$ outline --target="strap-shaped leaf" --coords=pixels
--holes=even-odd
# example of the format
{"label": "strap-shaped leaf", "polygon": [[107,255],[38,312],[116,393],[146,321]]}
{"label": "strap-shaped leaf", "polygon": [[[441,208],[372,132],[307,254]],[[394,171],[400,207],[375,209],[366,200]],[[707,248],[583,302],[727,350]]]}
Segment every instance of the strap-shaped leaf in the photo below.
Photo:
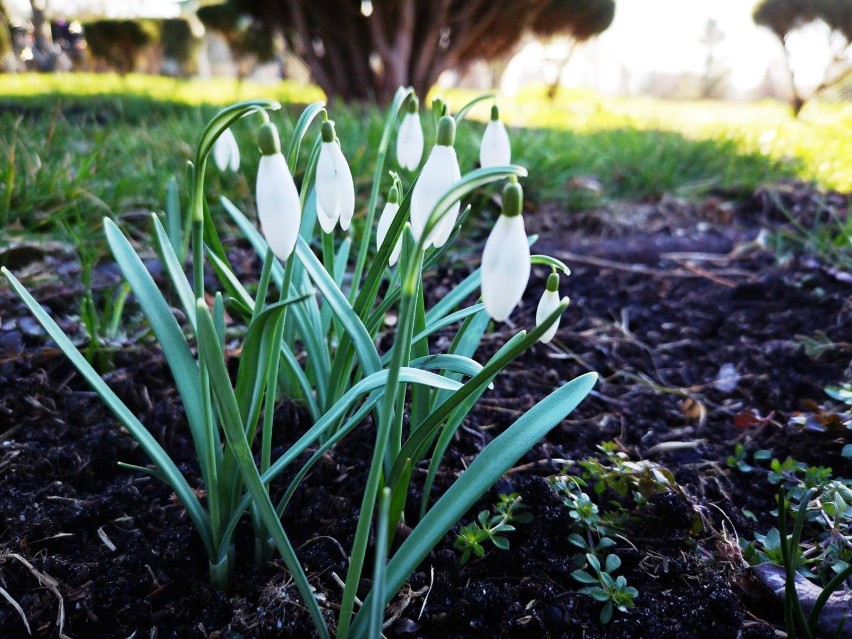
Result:
{"label": "strap-shaped leaf", "polygon": [[186,340],[169,306],[139,257],[116,225],[105,217],[104,226],[106,237],[116,261],[129,284],[161,347],[183,402],[193,440],[203,473],[207,472],[212,462],[208,457],[206,442],[207,433],[201,400],[202,394],[199,369]]}
{"label": "strap-shaped leaf", "polygon": [[304,267],[306,272],[333,311],[335,316],[351,339],[365,374],[371,374],[380,370],[382,366],[378,354],[371,338],[360,318],[356,315],[348,301],[313,253],[308,244],[301,237],[297,239],[296,254]]}
{"label": "strap-shaped leaf", "polygon": [[380,597],[383,605],[387,604],[422,560],[440,541],[446,533],[484,493],[530,449],[573,410],[592,389],[597,379],[596,373],[587,373],[569,382],[540,401],[487,446],[417,525],[387,564],[385,591],[372,591],[365,600],[353,624],[353,636],[358,636],[368,622],[366,610],[372,609],[374,597]]}
{"label": "strap-shaped leaf", "polygon": [[191,287],[183,269],[182,264],[174,250],[174,246],[158,217],[153,213],[152,218],[155,232],[154,237],[155,245],[160,256],[167,274],[178,296],[183,310],[194,330],[195,324],[195,302]]}
{"label": "strap-shaped leaf", "polygon": [[214,398],[219,411],[221,423],[230,449],[233,453],[240,472],[254,504],[294,580],[319,634],[325,639],[329,637],[326,625],[306,575],[282,526],[255,464],[241,417],[237,399],[234,393],[211,315],[203,299],[199,299],[197,305],[199,336],[199,352],[201,363],[209,374]]}

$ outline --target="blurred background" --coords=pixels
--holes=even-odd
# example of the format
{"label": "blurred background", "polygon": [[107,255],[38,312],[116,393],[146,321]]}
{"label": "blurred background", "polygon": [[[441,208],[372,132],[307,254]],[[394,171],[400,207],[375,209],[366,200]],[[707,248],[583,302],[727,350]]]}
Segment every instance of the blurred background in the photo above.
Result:
{"label": "blurred background", "polygon": [[647,95],[671,99],[782,100],[797,113],[813,95],[837,101],[852,97],[850,42],[852,38],[852,0],[721,0],[711,3],[677,0],[458,0],[373,2],[369,0],[231,0],[224,2],[151,0],[1,0],[0,5],[0,50],[4,72],[135,72],[180,77],[231,77],[269,83],[285,78],[318,84],[329,97],[385,102],[398,85],[413,85],[422,96],[432,85],[488,89],[494,87],[511,96],[530,84],[546,85],[552,98],[561,87],[591,89],[605,96]]}

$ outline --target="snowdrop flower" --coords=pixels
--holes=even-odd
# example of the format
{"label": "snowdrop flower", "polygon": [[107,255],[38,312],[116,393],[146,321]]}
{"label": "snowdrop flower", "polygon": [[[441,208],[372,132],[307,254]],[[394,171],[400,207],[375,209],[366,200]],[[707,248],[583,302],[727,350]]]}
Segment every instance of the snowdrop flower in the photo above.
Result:
{"label": "snowdrop flower", "polygon": [[[412,192],[410,221],[414,238],[418,241],[424,231],[428,219],[438,201],[461,177],[457,157],[453,146],[455,138],[455,120],[449,116],[442,116],[439,121],[436,145],[432,149]],[[424,245],[426,249],[431,243],[437,248],[444,244],[451,233],[459,214],[460,202],[456,201],[433,228]]]}
{"label": "snowdrop flower", "polygon": [[233,134],[230,129],[225,129],[216,140],[213,147],[213,153],[214,161],[218,169],[223,172],[229,169],[234,172],[238,171],[240,164],[240,154],[237,142]]}
{"label": "snowdrop flower", "polygon": [[331,233],[339,219],[342,230],[346,231],[349,227],[354,211],[354,186],[350,169],[341,149],[335,133],[333,122],[326,120],[321,125],[322,142],[316,172],[317,213],[320,224],[325,233]]}
{"label": "snowdrop flower", "polygon": [[[377,228],[377,250],[381,247],[387,235],[389,229],[399,209],[399,194],[397,186],[395,185],[391,187],[387,200],[380,217]],[[388,264],[392,267],[398,260],[400,255],[402,244],[402,237],[400,236],[390,254]]]}
{"label": "snowdrop flower", "polygon": [[419,113],[419,102],[417,98],[412,96],[408,103],[408,108],[399,128],[396,147],[397,162],[403,168],[413,172],[418,167],[422,158],[424,147],[424,138]]}
{"label": "snowdrop flower", "polygon": [[483,135],[480,148],[480,165],[484,168],[494,166],[503,166],[511,163],[511,144],[505,126],[499,118],[499,110],[495,103],[491,109],[491,118]]}
{"label": "snowdrop flower", "polygon": [[266,123],[261,127],[259,135],[259,144],[262,155],[259,163],[256,187],[256,204],[262,232],[274,255],[285,262],[293,251],[298,236],[301,220],[301,206],[298,191],[281,150],[278,132],[274,124]]}
{"label": "snowdrop flower", "polygon": [[[557,308],[560,304],[560,300],[558,291],[559,279],[558,273],[554,272],[548,276],[545,290],[539,302],[536,313],[536,325],[541,326],[544,322]],[[550,342],[559,328],[560,318],[555,321],[538,340],[544,344]]]}
{"label": "snowdrop flower", "polygon": [[522,297],[529,279],[531,267],[530,251],[521,213],[523,200],[523,191],[513,176],[503,191],[502,211],[487,240],[483,251],[481,269],[481,288],[482,298],[487,312],[495,321],[505,321]]}

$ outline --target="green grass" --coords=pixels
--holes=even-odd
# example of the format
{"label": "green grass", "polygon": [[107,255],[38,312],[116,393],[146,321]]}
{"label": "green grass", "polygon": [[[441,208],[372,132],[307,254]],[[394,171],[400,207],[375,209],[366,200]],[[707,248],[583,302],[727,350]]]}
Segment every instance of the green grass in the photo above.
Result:
{"label": "green grass", "polygon": [[[531,89],[513,99],[500,99],[501,111],[512,128],[514,160],[531,170],[524,186],[533,202],[573,209],[597,205],[608,200],[656,198],[668,193],[695,198],[715,189],[735,198],[750,194],[758,185],[797,176],[831,189],[852,190],[852,152],[847,131],[852,130],[852,106],[811,103],[796,121],[781,103],[739,104],[604,98],[588,92],[563,92],[554,104],[543,99],[543,89]],[[274,98],[289,104],[275,117],[286,139],[303,104],[323,97],[318,88],[286,82],[274,85],[241,84],[231,80],[187,81],[156,77],[72,74],[0,76],[0,225],[20,233],[65,231],[83,237],[99,229],[101,216],[131,219],[140,212],[162,208],[165,181],[172,175],[182,177],[204,124],[219,106],[254,97]],[[330,110],[358,183],[366,189],[382,117],[376,108],[332,105]],[[221,176],[211,169],[211,190],[225,192],[240,206],[252,211],[253,178],[258,157],[253,136],[259,121],[241,121],[234,127],[244,159],[240,176]],[[457,146],[463,171],[474,167],[483,126],[474,120],[459,127]],[[472,94],[454,90],[447,95],[453,107],[459,108]],[[486,118],[488,102],[475,107],[474,118]],[[584,188],[591,177],[600,184],[600,190]]]}

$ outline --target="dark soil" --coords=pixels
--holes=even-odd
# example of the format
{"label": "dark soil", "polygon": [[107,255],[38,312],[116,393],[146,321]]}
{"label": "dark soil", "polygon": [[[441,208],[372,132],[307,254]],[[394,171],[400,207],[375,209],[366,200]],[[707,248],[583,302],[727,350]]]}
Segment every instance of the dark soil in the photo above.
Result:
{"label": "dark soil", "polygon": [[[518,492],[534,518],[509,535],[510,551],[489,550],[461,567],[451,534],[423,563],[388,610],[387,637],[605,637],[610,638],[771,637],[782,624],[780,606],[752,583],[735,541],[773,527],[774,488],[763,476],[730,469],[725,462],[737,443],[833,469],[836,476],[852,477],[851,461],[839,455],[850,431],[829,427],[832,405],[823,388],[852,379],[852,277],[805,251],[781,261],[760,246],[759,230],[787,223],[764,192],[735,207],[719,196],[696,205],[671,200],[576,216],[544,211],[528,216],[528,231],[542,233],[535,250],[565,260],[574,272],[560,287],[573,300],[552,345],[538,345],[497,380],[450,449],[437,491],[466,467],[481,446],[559,383],[592,369],[602,377],[594,392],[482,500],[459,527],[496,502],[498,493]],[[28,637],[24,616],[33,637],[309,637],[312,626],[282,563],[254,569],[247,560],[228,596],[208,583],[206,557],[183,510],[161,481],[117,465],[148,463],[140,449],[44,336],[19,302],[5,289],[0,290],[0,527],[0,637]],[[581,593],[571,574],[577,549],[566,540],[575,527],[566,507],[545,479],[562,471],[581,472],[576,462],[597,455],[597,444],[613,440],[633,461],[648,460],[670,469],[684,492],[660,492],[638,507],[627,499],[629,514],[614,548],[629,584],[640,590],[635,607],[603,626],[598,620],[601,605]],[[361,495],[351,489],[362,484],[372,432],[367,427],[317,464],[288,508],[285,525],[332,617],[342,591],[334,576],[344,577]],[[141,333],[111,344],[109,383],[198,485],[179,399],[160,354],[142,345]],[[15,273],[27,275],[37,297],[72,334],[83,335],[75,317],[80,275],[68,254],[33,249],[16,253]],[[536,271],[523,305],[483,345],[483,358],[515,330],[531,325],[546,273]],[[786,185],[782,193],[798,205],[801,219],[819,217],[821,205],[847,215],[849,197],[820,197],[802,185]],[[284,403],[278,416],[282,447],[308,425],[297,405]],[[434,296],[468,273],[471,264],[463,259],[435,274]],[[115,278],[107,266],[96,274],[106,286]],[[246,529],[237,547],[251,549]]]}

